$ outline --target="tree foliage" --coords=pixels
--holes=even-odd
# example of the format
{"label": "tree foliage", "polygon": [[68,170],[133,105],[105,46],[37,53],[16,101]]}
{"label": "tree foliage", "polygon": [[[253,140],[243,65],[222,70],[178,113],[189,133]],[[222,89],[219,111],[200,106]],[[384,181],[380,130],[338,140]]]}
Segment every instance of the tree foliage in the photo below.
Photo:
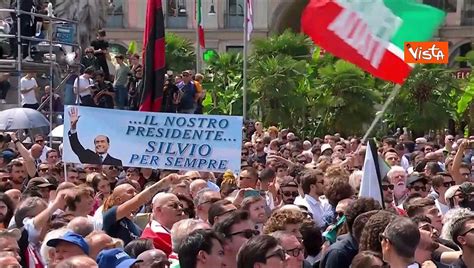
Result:
{"label": "tree foliage", "polygon": [[195,65],[195,53],[193,45],[188,39],[184,38],[173,33],[166,33],[165,38],[166,46],[165,44],[166,58],[166,67],[168,70],[172,70],[176,72],[180,72],[184,70],[194,69]]}

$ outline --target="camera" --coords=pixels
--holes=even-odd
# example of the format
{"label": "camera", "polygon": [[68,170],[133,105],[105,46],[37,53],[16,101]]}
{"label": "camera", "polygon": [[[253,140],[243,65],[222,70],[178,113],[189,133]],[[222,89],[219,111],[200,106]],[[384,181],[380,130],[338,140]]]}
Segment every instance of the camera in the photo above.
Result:
{"label": "camera", "polygon": [[2,133],[0,135],[0,142],[7,143],[11,142],[11,138],[10,134],[6,134]]}

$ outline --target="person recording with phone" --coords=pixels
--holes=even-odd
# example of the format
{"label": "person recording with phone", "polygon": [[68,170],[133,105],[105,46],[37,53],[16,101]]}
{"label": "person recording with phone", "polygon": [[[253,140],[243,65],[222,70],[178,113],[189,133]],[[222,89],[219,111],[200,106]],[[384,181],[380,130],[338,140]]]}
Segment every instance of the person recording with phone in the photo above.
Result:
{"label": "person recording with phone", "polygon": [[76,103],[78,103],[78,99],[81,106],[87,106],[94,107],[96,106],[92,97],[92,92],[94,85],[94,81],[93,83],[92,77],[94,74],[94,70],[92,67],[88,67],[81,76],[78,77],[74,82],[74,94],[76,95],[77,99],[76,98]]}

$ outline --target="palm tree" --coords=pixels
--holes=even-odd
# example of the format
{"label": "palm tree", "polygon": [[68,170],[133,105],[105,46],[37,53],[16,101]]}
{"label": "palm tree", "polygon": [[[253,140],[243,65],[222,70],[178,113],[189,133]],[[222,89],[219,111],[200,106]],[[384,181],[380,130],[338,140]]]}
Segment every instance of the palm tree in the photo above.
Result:
{"label": "palm tree", "polygon": [[332,133],[337,132],[348,135],[361,134],[364,128],[364,124],[368,124],[375,115],[375,105],[381,100],[377,89],[378,87],[376,80],[371,76],[352,64],[342,60],[337,60],[333,63],[333,56],[325,57],[325,65],[319,65],[314,83],[314,89],[311,91],[314,96],[314,100],[311,104],[312,108],[312,114],[319,115],[324,131]]}
{"label": "palm tree", "polygon": [[457,117],[456,112],[456,104],[461,92],[460,90],[459,81],[452,76],[452,71],[436,65],[417,65],[403,86],[400,93],[395,99],[386,114],[385,119],[393,128],[402,126],[407,127],[416,133],[422,135],[424,131],[431,130],[444,129],[449,120]]}
{"label": "palm tree", "polygon": [[165,36],[165,40],[166,44],[165,48],[166,54],[166,64],[168,70],[173,70],[179,72],[190,69],[194,69],[195,63],[195,54],[193,46],[191,42],[187,39],[172,33],[167,32]]}
{"label": "palm tree", "polygon": [[253,62],[249,71],[251,89],[258,96],[253,103],[250,111],[254,117],[261,118],[266,125],[280,124],[291,129],[299,129],[305,118],[307,104],[308,104],[306,96],[308,88],[304,84],[306,69],[306,62],[296,60],[287,55],[279,55],[277,56],[270,56],[257,61]]}
{"label": "palm tree", "polygon": [[230,115],[235,114],[242,114],[242,92],[243,60],[241,54],[237,53],[220,53],[209,61],[206,71],[207,75],[210,79],[210,83],[206,84],[206,88],[211,97],[207,103],[204,103],[209,113],[217,114],[226,114]]}

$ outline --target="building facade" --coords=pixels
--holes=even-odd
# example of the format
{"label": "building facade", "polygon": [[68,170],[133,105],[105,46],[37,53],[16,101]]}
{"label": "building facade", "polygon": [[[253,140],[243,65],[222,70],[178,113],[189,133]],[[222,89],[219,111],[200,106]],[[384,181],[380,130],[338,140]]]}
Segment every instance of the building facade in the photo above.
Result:
{"label": "building facade", "polygon": [[[207,49],[214,49],[220,52],[243,49],[244,0],[202,0],[203,10],[202,19],[204,25]],[[473,49],[474,35],[474,0],[417,0],[447,11],[447,17],[444,25],[437,34],[436,39],[450,42],[450,66],[458,65],[454,60],[455,56],[462,55]],[[273,33],[281,32],[288,27],[296,31],[300,29],[301,12],[309,0],[253,0],[254,28],[252,38],[264,38]],[[136,40],[141,48],[142,36],[145,22],[146,0],[114,0],[115,7],[110,11],[107,26],[108,39],[117,46],[127,47],[129,42]],[[195,22],[196,0],[162,0],[165,18],[166,32],[173,32],[195,42],[196,38],[195,29]]]}

